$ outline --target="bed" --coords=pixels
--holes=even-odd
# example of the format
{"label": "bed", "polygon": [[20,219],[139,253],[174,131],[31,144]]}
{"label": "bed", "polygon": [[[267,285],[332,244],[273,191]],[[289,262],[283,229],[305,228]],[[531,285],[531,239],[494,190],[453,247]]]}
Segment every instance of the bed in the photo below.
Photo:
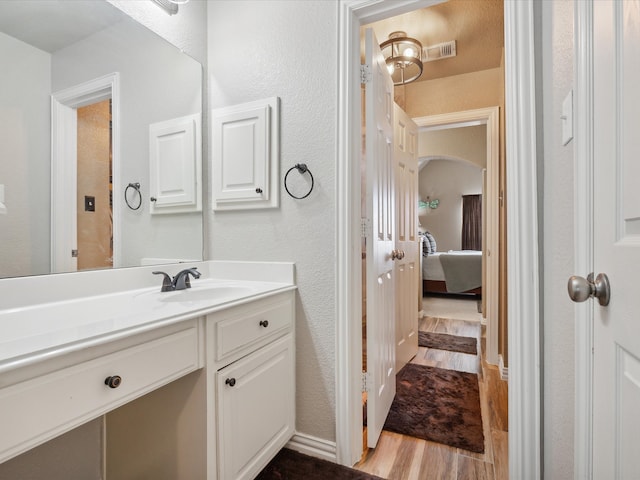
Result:
{"label": "bed", "polygon": [[429,293],[482,294],[482,252],[473,250],[437,252],[423,256],[422,265],[423,293]]}

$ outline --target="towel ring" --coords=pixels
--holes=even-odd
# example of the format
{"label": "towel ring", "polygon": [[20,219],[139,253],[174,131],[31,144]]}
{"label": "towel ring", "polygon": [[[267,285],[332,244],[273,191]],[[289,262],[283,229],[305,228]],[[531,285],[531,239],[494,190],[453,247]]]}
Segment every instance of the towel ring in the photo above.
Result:
{"label": "towel ring", "polygon": [[[312,174],[306,165],[307,164],[296,164],[287,171],[284,178],[284,186],[286,191],[292,198],[297,199],[303,199],[309,196],[312,191],[314,187],[314,178]],[[291,193],[288,188],[287,183],[287,178],[290,173],[293,169],[297,169],[300,174],[308,173],[311,179],[311,185],[309,191],[305,195],[301,196],[296,196]]]}
{"label": "towel ring", "polygon": [[[125,190],[124,195],[125,202],[130,209],[133,210],[138,210],[140,207],[142,203],[142,197],[140,189],[140,183],[136,182],[134,183],[129,183]],[[133,188],[137,193],[138,200],[138,205],[134,207],[129,202],[127,195],[130,188]]]}

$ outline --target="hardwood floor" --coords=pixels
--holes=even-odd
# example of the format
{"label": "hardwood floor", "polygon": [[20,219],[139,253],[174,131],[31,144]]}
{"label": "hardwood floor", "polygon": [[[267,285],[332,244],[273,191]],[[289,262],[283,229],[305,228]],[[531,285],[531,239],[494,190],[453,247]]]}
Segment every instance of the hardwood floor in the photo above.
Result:
{"label": "hardwood floor", "polygon": [[479,356],[420,347],[413,363],[473,373],[478,373],[485,442],[485,453],[479,454],[448,446],[390,432],[383,431],[376,448],[368,450],[355,468],[391,480],[508,480],[508,427],[507,382],[501,379],[497,368],[486,363],[484,357],[483,327],[479,322],[431,317],[424,317],[420,323],[420,330],[478,338]]}

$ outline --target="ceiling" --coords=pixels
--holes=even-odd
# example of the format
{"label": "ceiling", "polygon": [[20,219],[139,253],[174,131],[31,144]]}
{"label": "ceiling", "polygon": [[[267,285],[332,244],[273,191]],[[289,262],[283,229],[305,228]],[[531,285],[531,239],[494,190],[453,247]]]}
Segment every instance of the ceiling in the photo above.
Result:
{"label": "ceiling", "polygon": [[65,1],[61,0],[0,0],[0,31],[47,52],[52,53],[122,20],[125,16],[116,8],[107,2],[102,0]]}
{"label": "ceiling", "polygon": [[504,41],[503,0],[450,0],[440,4],[363,26],[360,36],[363,36],[364,28],[372,27],[380,44],[386,40],[391,32],[400,30],[406,32],[407,36],[415,38],[421,42],[424,47],[455,40],[456,44],[457,56],[425,63],[423,74],[417,81],[429,80],[499,67],[502,60]]}

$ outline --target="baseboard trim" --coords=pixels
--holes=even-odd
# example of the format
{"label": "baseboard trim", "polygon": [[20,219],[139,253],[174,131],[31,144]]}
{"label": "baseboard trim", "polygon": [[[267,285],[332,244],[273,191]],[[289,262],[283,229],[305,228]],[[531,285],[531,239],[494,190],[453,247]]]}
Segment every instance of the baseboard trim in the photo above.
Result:
{"label": "baseboard trim", "polygon": [[332,442],[313,436],[296,432],[286,445],[286,447],[304,454],[312,456],[335,463],[337,463],[337,450],[336,443]]}
{"label": "baseboard trim", "polygon": [[500,353],[499,358],[499,368],[501,379],[505,381],[508,381],[508,367],[505,366],[503,357]]}

